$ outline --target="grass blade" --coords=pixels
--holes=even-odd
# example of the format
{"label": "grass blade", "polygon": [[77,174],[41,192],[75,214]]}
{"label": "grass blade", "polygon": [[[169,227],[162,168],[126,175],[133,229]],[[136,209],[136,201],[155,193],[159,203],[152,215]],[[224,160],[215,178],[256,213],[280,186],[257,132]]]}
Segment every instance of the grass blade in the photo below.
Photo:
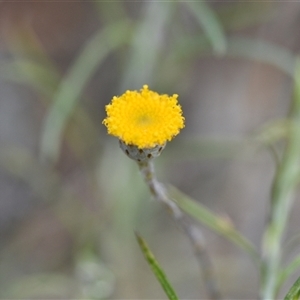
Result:
{"label": "grass blade", "polygon": [[201,204],[190,198],[184,194],[174,187],[170,186],[168,190],[173,201],[185,212],[215,232],[219,234],[241,248],[258,264],[260,264],[260,259],[259,255],[250,241],[249,241],[235,229],[230,221],[226,219],[221,216],[218,216],[212,212],[207,208]]}
{"label": "grass blade", "polygon": [[136,237],[141,250],[143,252],[144,256],[152,270],[157,279],[168,297],[169,300],[177,300],[179,299],[170,283],[169,282],[163,270],[155,258],[144,239],[137,233],[136,232]]}
{"label": "grass blade", "polygon": [[[227,40],[227,46],[226,57],[233,58],[241,58],[253,61],[261,62],[277,68],[289,76],[294,78],[296,60],[296,56],[287,49],[279,45],[265,41],[265,40],[254,38],[230,36]],[[170,57],[170,61],[179,60],[188,61],[192,61],[195,57],[211,55],[209,45],[207,39],[204,35],[197,35],[199,36],[187,37],[182,37],[178,39],[177,44],[174,46],[175,50]]]}
{"label": "grass blade", "polygon": [[287,49],[279,45],[274,44],[263,40],[240,37],[230,37],[228,41],[228,56],[233,57],[241,57],[250,59],[256,61],[260,61],[276,67],[292,77],[294,76],[295,69],[296,57]]}
{"label": "grass blade", "polygon": [[299,300],[300,298],[300,276],[293,285],[286,296],[285,296],[284,300]]}
{"label": "grass blade", "polygon": [[89,81],[99,65],[109,53],[120,46],[127,41],[130,27],[129,22],[120,22],[109,26],[103,31],[97,32],[86,45],[59,86],[52,106],[45,121],[42,135],[41,146],[41,154],[43,159],[48,159],[55,161],[58,155],[61,139],[65,126],[87,83]]}
{"label": "grass blade", "polygon": [[278,277],[277,288],[276,287],[277,293],[278,293],[283,284],[293,273],[299,269],[300,265],[300,255],[298,255],[280,274]]}
{"label": "grass blade", "polygon": [[271,191],[271,203],[270,214],[268,217],[268,223],[265,230],[263,240],[263,247],[264,267],[262,270],[263,279],[262,277],[261,296],[264,299],[272,299],[276,298],[276,292],[278,277],[280,273],[281,269],[280,263],[282,255],[282,247],[283,237],[288,223],[291,210],[295,200],[296,185],[299,179],[300,147],[300,61],[299,57],[296,62],[294,81],[294,93],[290,111],[289,118],[293,125],[288,132],[287,141],[280,164],[276,172]]}
{"label": "grass blade", "polygon": [[135,24],[132,38],[129,42],[130,44],[129,55],[125,64],[122,83],[121,81],[120,92],[122,92],[127,89],[139,89],[142,85],[146,83],[149,85],[153,84],[153,80],[157,77],[156,73],[160,71],[160,65],[159,64],[165,43],[165,31],[171,26],[173,7],[174,9],[174,3],[170,2],[145,1],[145,4],[141,13],[141,19]]}
{"label": "grass blade", "polygon": [[191,13],[193,13],[202,27],[205,34],[210,41],[211,45],[216,55],[221,55],[225,54],[227,46],[226,38],[224,33],[223,28],[218,18],[214,12],[205,2],[199,1],[188,1],[184,3],[189,7]]}

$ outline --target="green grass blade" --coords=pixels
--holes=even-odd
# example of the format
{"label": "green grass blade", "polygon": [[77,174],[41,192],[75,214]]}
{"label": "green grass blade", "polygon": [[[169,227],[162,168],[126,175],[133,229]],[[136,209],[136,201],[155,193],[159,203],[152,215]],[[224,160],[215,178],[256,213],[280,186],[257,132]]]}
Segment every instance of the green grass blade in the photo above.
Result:
{"label": "green grass blade", "polygon": [[168,2],[146,1],[141,12],[141,19],[135,23],[132,39],[129,41],[130,45],[129,53],[124,68],[123,77],[120,88],[122,92],[127,89],[139,89],[144,84],[151,85],[157,77],[156,73],[160,72],[160,60],[164,49],[165,41],[165,32],[172,24],[172,15],[174,6],[174,2]]}
{"label": "green grass blade", "polygon": [[284,268],[284,269],[280,274],[278,278],[277,289],[276,287],[277,292],[279,291],[283,284],[293,273],[299,269],[300,265],[300,255],[298,255],[288,266]]}
{"label": "green grass blade", "polygon": [[188,1],[184,3],[189,7],[190,10],[195,16],[202,27],[205,34],[210,41],[215,54],[221,55],[225,54],[227,46],[226,38],[224,33],[223,28],[218,18],[212,9],[205,2],[199,1]]}
{"label": "green grass blade", "polygon": [[[235,58],[241,58],[264,63],[275,67],[292,77],[294,77],[296,58],[296,56],[287,49],[281,46],[261,39],[242,37],[228,37],[227,42],[227,46],[226,57]],[[202,56],[211,55],[209,45],[206,37],[202,35],[190,37],[182,37],[176,41],[177,43],[174,47],[175,49],[170,57],[170,61],[178,60],[191,61],[197,57]]]}
{"label": "green grass blade", "polygon": [[276,290],[279,276],[281,269],[280,261],[282,256],[282,246],[283,238],[289,219],[292,207],[295,200],[296,185],[299,179],[300,147],[300,62],[299,58],[296,62],[294,81],[294,94],[291,106],[289,117],[293,125],[288,132],[287,141],[282,157],[281,162],[276,172],[271,191],[271,204],[269,220],[264,233],[263,242],[263,247],[264,267],[262,270],[263,279],[262,277],[261,296],[264,299],[274,299],[276,296]]}
{"label": "green grass blade", "polygon": [[286,296],[285,296],[284,300],[299,300],[300,298],[300,276],[293,285]]}
{"label": "green grass blade", "polygon": [[54,98],[53,104],[46,118],[44,125],[41,142],[41,157],[54,161],[57,159],[62,135],[67,122],[82,93],[88,82],[102,61],[109,53],[123,44],[127,41],[130,30],[130,24],[126,21],[120,22],[109,26],[104,29],[104,31],[97,32],[88,42],[78,57],[61,83]]}
{"label": "green grass blade", "polygon": [[23,59],[17,59],[13,61],[9,62],[5,62],[0,64],[0,79],[6,81],[29,86],[48,97],[52,97],[53,93],[53,89],[58,85],[59,81],[59,75],[52,69],[42,64],[29,59],[21,58]]}
{"label": "green grass blade", "polygon": [[296,57],[286,48],[263,40],[240,37],[231,37],[228,41],[228,56],[237,57],[241,57],[250,59],[256,61],[260,61],[274,66],[283,71],[289,75],[293,77],[295,70]]}
{"label": "green grass blade", "polygon": [[136,237],[141,250],[143,252],[144,256],[152,270],[157,279],[161,285],[166,294],[170,300],[177,300],[179,299],[170,283],[169,282],[163,270],[155,258],[144,239],[137,233],[136,232]]}
{"label": "green grass blade", "polygon": [[238,246],[251,256],[250,257],[260,266],[260,259],[259,255],[250,241],[249,241],[234,228],[232,223],[227,219],[217,215],[212,212],[207,208],[200,203],[195,201],[184,194],[174,187],[170,186],[168,189],[169,194],[172,200],[185,212],[215,232],[219,234],[233,243]]}
{"label": "green grass blade", "polygon": [[[28,86],[43,96],[38,98],[43,102],[44,105],[49,105],[49,101],[53,98],[55,91],[60,83],[61,78],[59,73],[56,69],[52,68],[50,64],[44,63],[45,64],[29,59],[22,58],[9,62],[0,63],[0,79],[8,82]],[[76,129],[89,134],[83,134],[84,138],[84,142],[80,147],[81,140],[73,138],[71,133],[65,137],[67,141],[73,148],[75,153],[79,155],[92,144],[96,135],[96,127],[82,106],[78,106],[73,116],[76,121],[75,123]]]}

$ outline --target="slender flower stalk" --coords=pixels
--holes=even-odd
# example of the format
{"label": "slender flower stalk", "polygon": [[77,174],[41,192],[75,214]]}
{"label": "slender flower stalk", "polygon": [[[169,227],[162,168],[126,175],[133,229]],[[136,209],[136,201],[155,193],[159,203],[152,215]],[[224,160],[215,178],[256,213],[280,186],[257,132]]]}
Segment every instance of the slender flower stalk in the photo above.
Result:
{"label": "slender flower stalk", "polygon": [[212,265],[207,252],[203,236],[199,228],[195,227],[186,217],[176,203],[169,198],[166,188],[156,178],[153,163],[153,159],[161,154],[167,142],[177,135],[184,126],[184,119],[181,108],[177,100],[178,95],[174,94],[174,96],[162,95],[150,90],[145,84],[140,91],[126,91],[123,95],[113,98],[111,103],[106,106],[107,117],[103,120],[103,124],[107,127],[108,133],[119,138],[120,146],[124,153],[129,157],[137,162],[143,177],[151,192],[155,199],[164,205],[171,214],[177,225],[183,230],[190,240],[204,276],[204,280],[207,290],[210,299],[219,299],[219,293],[217,289],[212,270]]}
{"label": "slender flower stalk", "polygon": [[145,181],[149,188],[151,193],[157,201],[163,204],[171,215],[173,219],[176,223],[179,228],[188,236],[193,247],[195,255],[202,271],[203,276],[209,299],[220,299],[219,292],[215,280],[211,261],[206,249],[206,246],[204,238],[200,229],[192,224],[186,217],[174,201],[169,198],[167,191],[163,184],[157,180],[155,175],[153,161],[147,162],[139,162],[139,167]]}

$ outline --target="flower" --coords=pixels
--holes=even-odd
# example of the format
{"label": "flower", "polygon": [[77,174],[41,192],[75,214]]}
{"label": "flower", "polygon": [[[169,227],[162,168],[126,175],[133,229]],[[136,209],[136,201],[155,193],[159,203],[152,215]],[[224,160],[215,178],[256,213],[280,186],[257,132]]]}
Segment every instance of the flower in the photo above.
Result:
{"label": "flower", "polygon": [[133,145],[141,149],[154,147],[158,145],[163,145],[177,135],[184,126],[184,119],[181,107],[177,102],[178,95],[169,96],[165,94],[161,95],[153,91],[149,90],[148,86],[144,85],[140,91],[127,91],[122,95],[118,97],[113,97],[112,102],[106,106],[107,117],[102,122],[107,128],[109,134],[117,137],[127,145]]}

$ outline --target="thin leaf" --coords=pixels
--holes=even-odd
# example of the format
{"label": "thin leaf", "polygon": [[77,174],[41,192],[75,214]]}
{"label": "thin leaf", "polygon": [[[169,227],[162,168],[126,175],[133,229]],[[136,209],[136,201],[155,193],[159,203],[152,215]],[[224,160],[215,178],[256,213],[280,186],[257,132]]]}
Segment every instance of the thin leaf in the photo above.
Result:
{"label": "thin leaf", "polygon": [[130,42],[130,48],[129,55],[125,64],[124,69],[123,77],[120,90],[123,91],[127,89],[139,89],[144,83],[151,85],[154,79],[158,76],[155,74],[160,72],[160,66],[159,64],[165,42],[165,35],[166,29],[170,27],[172,19],[171,19],[174,6],[174,2],[145,1],[143,8],[141,20],[136,23],[132,39]]}
{"label": "thin leaf", "polygon": [[297,271],[300,266],[300,255],[298,255],[280,274],[278,278],[277,289],[276,287],[277,292],[278,292],[283,284],[286,280],[290,276],[296,271]]}
{"label": "thin leaf", "polygon": [[228,39],[228,56],[238,57],[242,57],[259,61],[272,65],[283,71],[289,75],[293,77],[295,70],[296,57],[287,49],[278,45],[263,40],[247,38],[239,37],[232,37]]}
{"label": "thin leaf", "polygon": [[300,298],[300,276],[293,285],[286,296],[285,296],[284,300],[299,300]]}
{"label": "thin leaf", "polygon": [[282,254],[282,240],[289,218],[292,207],[295,200],[295,189],[298,182],[299,176],[300,150],[300,63],[300,58],[296,61],[294,81],[294,95],[289,116],[294,125],[288,132],[287,141],[279,168],[278,168],[272,185],[271,198],[271,209],[263,239],[263,245],[264,267],[262,270],[262,278],[261,297],[264,299],[274,299],[276,296],[276,291],[280,269],[280,261]]}
{"label": "thin leaf", "polygon": [[[226,56],[234,58],[242,58],[261,62],[275,67],[284,72],[289,76],[294,77],[294,74],[296,59],[295,55],[285,48],[281,46],[259,39],[240,37],[228,37],[227,42],[227,47]],[[169,59],[171,62],[175,60],[184,59],[184,61],[192,61],[197,56],[211,55],[207,39],[202,35],[198,35],[191,37],[182,37],[176,41],[177,43],[174,47],[175,51],[171,54]]]}
{"label": "thin leaf", "polygon": [[225,54],[227,46],[226,38],[224,33],[223,28],[218,18],[214,12],[205,2],[199,1],[198,2],[192,1],[187,1],[185,3],[193,14],[194,14],[198,21],[201,25],[214,50],[215,54],[221,55]]}
{"label": "thin leaf", "polygon": [[248,253],[255,263],[260,264],[260,259],[259,255],[250,241],[249,241],[234,228],[232,223],[227,219],[223,217],[217,215],[212,212],[207,208],[200,203],[195,201],[172,186],[168,187],[168,191],[172,199],[182,210],[214,231],[235,244]]}
{"label": "thin leaf", "polygon": [[111,25],[105,28],[104,31],[97,32],[90,40],[79,55],[67,74],[65,78],[61,83],[55,96],[53,104],[45,121],[42,135],[41,146],[41,152],[42,158],[54,161],[57,159],[63,132],[67,122],[83,91],[88,81],[89,81],[103,59],[112,51],[120,46],[127,41],[130,27],[128,22],[119,22],[119,23]]}
{"label": "thin leaf", "polygon": [[[59,73],[57,70],[48,66],[50,64],[44,64],[28,59],[21,58],[11,62],[1,63],[0,66],[0,78],[7,81],[28,86],[32,88],[44,96],[39,98],[47,105],[49,104],[49,99],[53,98],[55,91],[61,80]],[[96,132],[95,126],[85,110],[80,105],[74,113],[74,123],[76,128],[73,132],[78,132],[83,131],[89,133],[81,135],[86,139],[83,141],[72,137],[72,130],[66,137],[66,139],[73,148],[76,155],[80,155],[93,143]]]}
{"label": "thin leaf", "polygon": [[157,279],[161,285],[166,294],[170,300],[177,300],[179,299],[174,290],[172,286],[169,282],[163,270],[159,264],[143,238],[137,233],[136,232],[136,237],[140,247],[141,251],[143,252],[144,256],[152,270]]}
{"label": "thin leaf", "polygon": [[24,84],[32,87],[36,90],[44,94],[48,97],[52,95],[53,88],[58,84],[59,80],[58,76],[52,69],[32,60],[23,58],[10,62],[0,63],[0,78],[3,80],[20,84]]}

